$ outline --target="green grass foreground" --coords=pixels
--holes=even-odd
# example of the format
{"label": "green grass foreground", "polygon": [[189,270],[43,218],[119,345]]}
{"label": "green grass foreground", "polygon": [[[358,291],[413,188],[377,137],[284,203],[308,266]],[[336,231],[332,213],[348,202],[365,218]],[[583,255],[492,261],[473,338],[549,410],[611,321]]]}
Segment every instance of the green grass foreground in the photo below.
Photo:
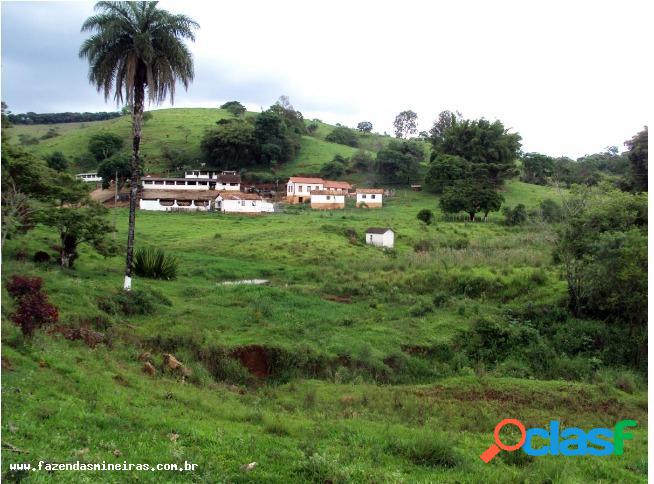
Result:
{"label": "green grass foreground", "polygon": [[[455,340],[477,318],[531,302],[555,302],[566,296],[566,286],[552,260],[553,228],[540,224],[509,228],[499,223],[500,214],[493,214],[487,223],[444,222],[434,196],[400,190],[381,210],[312,211],[305,207],[287,207],[286,212],[257,217],[137,212],[136,247],[157,247],[180,259],[177,279],[169,281],[135,278],[134,287],[152,289],[170,304],[159,305],[154,315],[106,316],[97,305],[122,284],[123,257],[106,259],[84,248],[74,270],[63,271],[54,264],[31,263],[32,254],[58,244],[53,234],[41,228],[8,243],[3,254],[4,278],[17,274],[41,276],[51,301],[58,306],[62,325],[102,320],[109,343],[93,347],[39,330],[33,342],[25,342],[7,317],[13,308],[5,290],[2,308],[2,440],[27,454],[3,449],[3,478],[10,480],[25,478],[30,482],[566,482],[645,482],[647,474],[647,393],[643,383],[627,394],[607,379],[585,382],[508,378],[465,365],[455,372],[437,368],[427,375],[415,362],[405,373],[388,371],[403,354]],[[621,457],[527,457],[524,453],[502,454],[486,466],[478,457],[491,443],[494,425],[507,416],[519,419],[529,426],[546,426],[551,419],[586,430],[598,426],[612,427],[621,419],[635,419],[639,424]],[[288,371],[262,379],[249,379],[243,368],[211,368],[203,354],[251,346],[275,348],[280,358],[292,355],[307,368],[329,361],[313,375]],[[179,463],[185,460],[199,465],[197,472],[8,473],[9,462],[50,462]],[[435,275],[454,282],[469,275],[502,281],[501,289],[492,295],[453,291],[441,305],[425,309],[425,291]],[[171,352],[193,372],[186,380],[170,374],[145,375],[138,356],[149,350],[158,368],[164,353]],[[557,198],[554,190],[510,181],[504,195],[509,206],[521,202],[533,209],[544,198]],[[396,230],[396,250],[385,251],[362,244],[363,232],[369,226],[390,226]],[[261,286],[221,286],[220,282],[255,278],[269,279],[270,284]],[[415,217],[422,207],[436,211],[437,223],[425,228]],[[127,210],[117,209],[117,240],[125,239]],[[245,473],[240,466],[257,461],[255,469]],[[215,377],[218,371],[230,372],[225,382]],[[415,252],[415,245],[428,244],[429,251]],[[346,229],[353,229],[358,236],[354,244]],[[17,261],[22,250],[28,257]]]}

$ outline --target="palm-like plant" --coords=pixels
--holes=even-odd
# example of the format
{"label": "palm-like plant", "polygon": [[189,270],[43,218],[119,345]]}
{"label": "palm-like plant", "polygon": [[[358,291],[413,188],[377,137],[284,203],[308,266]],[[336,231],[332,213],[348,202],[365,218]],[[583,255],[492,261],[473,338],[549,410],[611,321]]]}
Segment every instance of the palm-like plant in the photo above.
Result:
{"label": "palm-like plant", "polygon": [[92,32],[91,36],[81,45],[79,56],[90,61],[89,80],[108,100],[112,95],[118,104],[125,102],[132,106],[132,132],[133,138],[130,183],[130,206],[124,289],[130,291],[131,285],[136,203],[139,180],[141,130],[146,92],[150,103],[161,104],[168,96],[173,103],[176,82],[181,82],[186,90],[193,78],[194,72],[191,54],[183,40],[195,40],[193,32],[199,25],[185,15],[175,15],[158,8],[156,1],[140,2],[114,2],[102,1],[95,4],[96,14],[88,18],[82,25],[82,32]]}

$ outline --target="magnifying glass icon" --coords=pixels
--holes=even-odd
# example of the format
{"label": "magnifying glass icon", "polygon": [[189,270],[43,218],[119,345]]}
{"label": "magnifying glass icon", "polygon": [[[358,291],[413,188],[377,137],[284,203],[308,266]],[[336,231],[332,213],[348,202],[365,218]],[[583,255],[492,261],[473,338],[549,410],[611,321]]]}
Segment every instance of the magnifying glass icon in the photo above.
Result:
{"label": "magnifying glass icon", "polygon": [[[526,430],[524,425],[517,419],[505,419],[498,423],[494,430],[494,435],[495,443],[488,447],[479,457],[486,463],[490,462],[501,450],[510,451],[518,450],[525,443],[526,437]],[[500,439],[499,433],[505,425],[515,425],[521,431],[521,439],[516,445],[505,445]]]}

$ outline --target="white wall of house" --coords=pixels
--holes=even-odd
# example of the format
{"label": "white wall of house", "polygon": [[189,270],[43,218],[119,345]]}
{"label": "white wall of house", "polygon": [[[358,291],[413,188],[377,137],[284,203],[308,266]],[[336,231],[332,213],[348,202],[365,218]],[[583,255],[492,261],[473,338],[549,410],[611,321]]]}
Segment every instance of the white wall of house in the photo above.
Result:
{"label": "white wall of house", "polygon": [[214,189],[221,191],[240,191],[240,183],[228,183],[216,182],[216,188]]}
{"label": "white wall of house", "polygon": [[383,194],[365,194],[357,193],[356,198],[356,204],[358,207],[361,203],[368,204],[382,204],[383,200]]}
{"label": "white wall of house", "polygon": [[345,195],[334,195],[313,194],[311,197],[311,204],[345,204]]}
{"label": "white wall of house", "polygon": [[262,200],[241,200],[223,199],[219,196],[216,207],[224,213],[253,213],[274,212],[273,204]]}
{"label": "white wall of house", "polygon": [[297,182],[287,182],[287,196],[294,196],[311,197],[310,192],[313,190],[324,190],[324,183],[310,183],[312,184]]}
{"label": "white wall of house", "polygon": [[384,233],[385,234],[366,233],[366,243],[376,246],[393,248],[394,244],[394,231],[389,230]]}
{"label": "white wall of house", "polygon": [[[209,211],[212,205],[203,201],[197,201],[198,205],[196,205],[195,201],[191,201],[189,205],[179,205],[176,200],[170,206],[170,200],[163,202],[159,199],[153,200],[141,199],[139,203],[140,210],[155,211]],[[182,202],[186,204],[187,202]]]}
{"label": "white wall of house", "polygon": [[101,182],[104,180],[96,173],[81,173],[83,174],[79,174],[75,175],[76,178],[86,182]]}
{"label": "white wall of house", "polygon": [[144,178],[142,181],[142,185],[143,189],[172,190],[209,190],[210,188],[208,180],[193,179],[177,180],[161,180]]}
{"label": "white wall of house", "polygon": [[219,173],[213,171],[191,170],[193,171],[185,171],[185,178],[194,179],[215,179]]}

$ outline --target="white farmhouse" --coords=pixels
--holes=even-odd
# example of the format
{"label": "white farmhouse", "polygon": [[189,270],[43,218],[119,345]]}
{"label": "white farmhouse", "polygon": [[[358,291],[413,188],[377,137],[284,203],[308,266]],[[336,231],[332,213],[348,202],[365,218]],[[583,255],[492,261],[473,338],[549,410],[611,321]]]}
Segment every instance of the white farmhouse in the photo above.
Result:
{"label": "white farmhouse", "polygon": [[384,189],[368,189],[360,188],[356,190],[356,206],[362,208],[382,208]]}
{"label": "white farmhouse", "polygon": [[218,171],[195,170],[185,171],[185,178],[198,179],[215,179],[218,175]]}
{"label": "white farmhouse", "polygon": [[334,191],[326,189],[324,190],[314,190],[310,192],[311,197],[310,201],[312,209],[326,210],[337,209],[345,209],[345,197],[348,193],[344,191]]}
{"label": "white farmhouse", "polygon": [[324,190],[324,180],[320,178],[304,177],[290,177],[287,183],[287,201],[291,204],[304,203],[310,201],[311,197],[311,192],[314,191]]}
{"label": "white farmhouse", "polygon": [[143,190],[141,196],[139,203],[140,210],[159,211],[208,211],[212,208],[219,193],[215,191],[203,190],[158,190],[151,189],[147,190]]}
{"label": "white farmhouse", "polygon": [[143,191],[150,190],[210,190],[210,180],[206,179],[176,178],[166,178],[144,177],[142,180]]}
{"label": "white farmhouse", "polygon": [[371,245],[390,248],[394,247],[394,234],[393,230],[389,228],[385,228],[371,227],[366,230],[366,243]]}
{"label": "white farmhouse", "polygon": [[241,175],[233,171],[228,172],[224,170],[221,174],[217,175],[215,189],[221,191],[240,191],[241,187]]}
{"label": "white farmhouse", "polygon": [[83,173],[79,174],[76,174],[75,177],[80,180],[86,182],[101,182],[104,180],[96,173]]}
{"label": "white farmhouse", "polygon": [[257,214],[268,212],[274,212],[274,207],[272,203],[264,201],[260,195],[247,193],[223,191],[217,196],[215,203],[216,210],[226,213]]}

